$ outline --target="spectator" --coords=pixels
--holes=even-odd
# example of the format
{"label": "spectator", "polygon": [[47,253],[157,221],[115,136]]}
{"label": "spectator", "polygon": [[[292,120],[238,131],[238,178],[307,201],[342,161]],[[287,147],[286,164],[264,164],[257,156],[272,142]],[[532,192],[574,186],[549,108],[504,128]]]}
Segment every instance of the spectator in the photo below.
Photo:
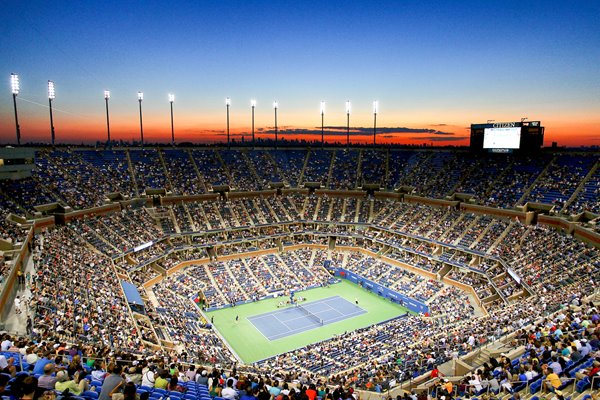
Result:
{"label": "spectator", "polygon": [[188,370],[185,372],[185,376],[188,382],[189,381],[196,381],[196,372],[197,370],[195,366],[194,365],[190,365]]}
{"label": "spectator", "polygon": [[220,385],[219,384],[217,379],[213,379],[212,384],[211,384],[209,393],[211,397],[221,397],[222,393],[222,389]]}
{"label": "spectator", "polygon": [[168,382],[169,375],[169,371],[167,370],[163,370],[161,371],[160,371],[159,375],[155,382],[154,387],[158,389],[166,389],[168,385],[169,381]]}
{"label": "spectator", "polygon": [[316,388],[315,384],[311,383],[305,393],[309,400],[316,400],[317,394]]}
{"label": "spectator", "polygon": [[173,374],[168,384],[167,389],[167,390],[172,391],[177,391],[182,393],[185,392],[185,388],[181,385],[178,384],[179,380],[178,379],[177,374]]}
{"label": "spectator", "polygon": [[547,370],[546,380],[543,382],[545,383],[544,387],[544,391],[547,392],[553,392],[560,387],[562,383],[560,378],[559,377],[553,370],[551,367],[548,367]]}
{"label": "spectator", "polygon": [[82,377],[83,374],[76,372],[74,377],[70,380],[67,370],[57,371],[55,389],[61,392],[65,392],[67,389],[72,394],[77,396],[84,392],[84,391],[88,390],[88,381]]}
{"label": "spectator", "polygon": [[136,385],[141,385],[142,383],[142,377],[141,370],[139,366],[132,366],[128,368],[125,378],[127,382],[132,382]]}
{"label": "spectator", "polygon": [[53,390],[57,381],[57,377],[53,376],[55,372],[55,366],[52,362],[44,366],[44,374],[38,378],[38,387],[44,389],[49,390]]}
{"label": "spectator", "polygon": [[581,380],[587,377],[591,377],[590,378],[594,376],[599,375],[600,371],[600,361],[594,360],[592,366],[589,368],[585,369],[581,369],[581,370],[576,372],[576,378]]}
{"label": "spectator", "polygon": [[208,386],[208,371],[204,369],[202,369],[199,373],[200,367],[196,372],[196,382],[199,384]]}
{"label": "spectator", "polygon": [[118,392],[114,393],[111,398],[111,400],[140,400],[138,395],[137,394],[137,390],[136,385],[132,382],[127,382],[124,386],[123,391],[122,393]]}
{"label": "spectator", "polygon": [[156,375],[155,374],[155,367],[154,365],[150,365],[146,367],[145,367],[142,372],[142,386],[153,387],[155,386]]}
{"label": "spectator", "polygon": [[110,374],[104,379],[99,397],[99,400],[111,400],[112,395],[118,392],[125,383],[125,379],[121,376],[122,370],[121,365],[117,364],[111,368]]}
{"label": "spectator", "polygon": [[229,378],[226,383],[226,387],[222,390],[221,395],[222,398],[229,400],[238,400],[239,396],[237,391],[234,388],[234,382],[233,378]]}
{"label": "spectator", "polygon": [[26,376],[21,383],[19,400],[34,400],[35,396],[38,386],[38,379],[33,376]]}

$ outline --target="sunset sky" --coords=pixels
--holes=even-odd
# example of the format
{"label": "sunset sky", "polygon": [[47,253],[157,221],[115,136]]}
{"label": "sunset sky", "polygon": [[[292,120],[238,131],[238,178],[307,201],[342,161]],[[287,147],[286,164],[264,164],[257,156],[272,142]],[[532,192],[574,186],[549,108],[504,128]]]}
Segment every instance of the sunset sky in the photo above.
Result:
{"label": "sunset sky", "polygon": [[225,140],[226,118],[225,97],[231,97],[231,133],[237,140],[251,131],[250,99],[257,99],[255,126],[259,136],[268,137],[273,127],[273,100],[279,102],[278,123],[282,138],[320,138],[320,100],[326,101],[325,123],[329,141],[345,141],[345,100],[353,102],[350,123],[355,142],[370,142],[373,124],[372,101],[379,100],[377,123],[380,142],[468,145],[469,124],[496,121],[541,120],[546,129],[545,145],[555,141],[565,146],[600,145],[600,1],[269,1],[202,1],[174,2],[158,1],[44,2],[4,1],[0,21],[1,38],[0,75],[4,77],[0,98],[0,143],[15,143],[15,125],[9,79],[12,72],[20,75],[21,91],[17,98],[22,141],[50,141],[47,80],[56,82],[56,98],[53,104],[57,142],[88,143],[107,138],[103,90],[110,90],[111,138],[132,141],[140,138],[137,91],[143,91],[144,130],[146,141],[170,142],[170,114],[167,93],[174,93],[176,141],[217,142]]}

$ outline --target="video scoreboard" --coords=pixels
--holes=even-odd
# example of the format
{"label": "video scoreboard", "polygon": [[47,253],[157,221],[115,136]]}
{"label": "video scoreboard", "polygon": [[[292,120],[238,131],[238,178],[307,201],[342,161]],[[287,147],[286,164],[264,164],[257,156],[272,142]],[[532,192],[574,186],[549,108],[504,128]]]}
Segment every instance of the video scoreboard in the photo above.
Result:
{"label": "video scoreboard", "polygon": [[471,150],[481,152],[511,153],[512,152],[533,152],[539,150],[543,144],[544,127],[542,127],[540,121],[523,121],[519,122],[497,122],[482,124],[471,124],[471,139],[470,144]]}

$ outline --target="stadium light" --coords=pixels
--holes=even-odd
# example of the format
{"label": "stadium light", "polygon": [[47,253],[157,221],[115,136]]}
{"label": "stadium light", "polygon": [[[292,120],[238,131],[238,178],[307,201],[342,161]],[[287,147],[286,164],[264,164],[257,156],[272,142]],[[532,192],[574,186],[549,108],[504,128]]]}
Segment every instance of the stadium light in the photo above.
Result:
{"label": "stadium light", "polygon": [[325,105],[325,101],[321,101],[320,105],[321,119],[322,124],[321,125],[321,143],[323,147],[324,145],[324,121]]}
{"label": "stadium light", "polygon": [[53,117],[52,102],[55,98],[55,89],[54,82],[50,80],[48,80],[48,90],[49,108],[50,118],[51,138],[51,142],[53,147],[55,144],[55,131],[53,123]]}
{"label": "stadium light", "polygon": [[175,99],[175,98],[174,94],[169,94],[168,97],[170,105],[171,119],[171,126],[172,140],[171,145],[174,146],[175,139],[174,134],[174,127],[173,108],[173,103]]}
{"label": "stadium light", "polygon": [[142,149],[144,145],[143,125],[142,114],[142,108],[143,92],[138,92],[139,111],[140,123],[141,143]]}
{"label": "stadium light", "polygon": [[230,146],[230,126],[229,117],[230,99],[231,98],[227,97],[225,103],[226,101],[226,106],[227,124],[227,143],[228,149]]}
{"label": "stadium light", "polygon": [[13,97],[14,111],[15,118],[16,132],[17,145],[21,145],[20,134],[20,126],[18,120],[18,116],[16,98],[19,93],[20,89],[20,85],[19,78],[18,74],[11,73],[11,88]]}
{"label": "stadium light", "polygon": [[278,140],[278,133],[277,120],[277,116],[278,102],[276,101],[273,102],[274,113],[275,131],[275,148],[277,148]]}
{"label": "stadium light", "polygon": [[108,90],[104,90],[104,95],[106,106],[106,112],[107,132],[107,143],[109,147],[110,145],[111,140],[110,135],[110,131],[109,112],[109,104],[108,106],[110,95],[110,91]]}
{"label": "stadium light", "polygon": [[55,99],[55,89],[54,82],[50,80],[48,80],[48,98],[52,100]]}
{"label": "stadium light", "polygon": [[351,103],[348,99],[346,102],[347,126],[347,144],[349,147],[350,143],[350,126],[349,128],[350,123],[350,119]]}
{"label": "stadium light", "polygon": [[373,137],[373,145],[376,145],[376,125],[378,109],[378,102],[376,99],[373,103],[374,122]]}
{"label": "stadium light", "polygon": [[252,140],[253,146],[255,143],[255,113],[256,101],[255,99],[251,99],[252,123]]}

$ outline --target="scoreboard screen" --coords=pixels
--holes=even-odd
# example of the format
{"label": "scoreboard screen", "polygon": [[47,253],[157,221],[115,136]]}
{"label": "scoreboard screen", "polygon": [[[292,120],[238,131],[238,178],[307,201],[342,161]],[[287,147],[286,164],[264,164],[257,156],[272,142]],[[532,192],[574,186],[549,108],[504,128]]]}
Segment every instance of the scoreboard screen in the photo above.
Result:
{"label": "scoreboard screen", "polygon": [[520,149],[521,131],[521,127],[509,127],[505,128],[484,128],[484,134],[483,149]]}
{"label": "scoreboard screen", "polygon": [[501,122],[488,121],[486,124],[471,124],[470,147],[472,151],[477,152],[502,153],[522,153],[527,154],[540,150],[543,144],[544,128],[539,121]]}

